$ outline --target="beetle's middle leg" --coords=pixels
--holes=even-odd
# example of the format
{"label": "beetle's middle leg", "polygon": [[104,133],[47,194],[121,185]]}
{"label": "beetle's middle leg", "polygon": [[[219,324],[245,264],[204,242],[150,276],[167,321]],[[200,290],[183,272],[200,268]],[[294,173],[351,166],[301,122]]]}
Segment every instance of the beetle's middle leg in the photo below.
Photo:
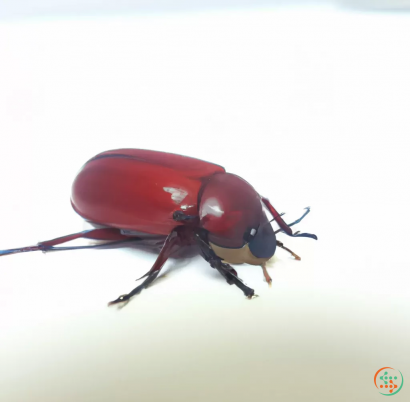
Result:
{"label": "beetle's middle leg", "polygon": [[183,242],[182,238],[180,237],[179,228],[175,228],[167,237],[163,246],[157,259],[152,267],[149,272],[139,279],[146,278],[143,282],[129,293],[120,296],[115,300],[108,303],[108,305],[116,304],[122,302],[126,302],[132,297],[140,293],[143,289],[148,287],[157,277],[165,263],[177,247],[181,246]]}

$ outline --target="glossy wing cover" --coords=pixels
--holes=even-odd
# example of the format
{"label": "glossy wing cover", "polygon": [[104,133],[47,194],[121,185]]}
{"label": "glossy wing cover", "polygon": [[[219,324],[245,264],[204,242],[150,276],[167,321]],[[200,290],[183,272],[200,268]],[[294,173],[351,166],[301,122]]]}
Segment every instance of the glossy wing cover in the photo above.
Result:
{"label": "glossy wing cover", "polygon": [[74,210],[86,220],[107,226],[147,233],[155,234],[168,235],[174,227],[181,223],[173,221],[173,213],[178,210],[182,210],[188,215],[198,215],[198,193],[204,182],[211,176],[217,173],[224,173],[225,169],[218,165],[185,156],[148,150],[132,149],[120,149],[101,153],[88,161],[83,167],[73,183],[71,200]]}

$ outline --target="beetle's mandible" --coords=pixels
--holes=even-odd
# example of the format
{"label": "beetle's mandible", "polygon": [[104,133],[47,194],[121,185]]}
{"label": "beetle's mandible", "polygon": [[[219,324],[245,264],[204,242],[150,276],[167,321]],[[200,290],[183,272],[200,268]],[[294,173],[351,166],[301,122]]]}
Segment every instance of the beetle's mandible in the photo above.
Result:
{"label": "beetle's mandible", "polygon": [[[73,183],[71,201],[74,210],[94,227],[93,229],[41,242],[33,246],[0,251],[0,256],[31,251],[50,251],[105,247],[114,245],[125,246],[135,243],[153,243],[162,247],[158,257],[150,270],[140,279],[145,278],[141,284],[129,293],[121,296],[108,304],[114,304],[127,301],[155,280],[167,259],[178,249],[184,246],[197,244],[204,259],[224,277],[229,284],[235,284],[249,298],[254,297],[254,290],[245,285],[230,264],[245,263],[262,267],[263,273],[268,283],[272,281],[266,269],[266,263],[274,254],[277,246],[291,253],[297,259],[301,259],[276,239],[276,233],[283,232],[288,236],[318,239],[314,234],[292,232],[291,226],[301,221],[310,212],[308,207],[302,218],[288,225],[267,199],[259,195],[251,185],[238,176],[227,172],[221,166],[193,158],[180,155],[141,149],[119,149],[100,153],[85,163]],[[105,241],[99,245],[56,247],[58,245],[79,238]],[[274,231],[264,211],[265,206],[281,229]]]}

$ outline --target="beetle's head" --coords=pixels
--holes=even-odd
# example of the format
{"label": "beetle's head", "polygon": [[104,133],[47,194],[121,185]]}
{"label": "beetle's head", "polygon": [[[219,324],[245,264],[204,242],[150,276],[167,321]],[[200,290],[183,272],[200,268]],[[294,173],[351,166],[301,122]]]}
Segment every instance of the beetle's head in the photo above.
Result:
{"label": "beetle's head", "polygon": [[235,175],[227,173],[221,173],[213,176],[204,185],[200,194],[199,207],[201,227],[208,231],[208,240],[215,253],[225,261],[232,263],[247,263],[253,265],[262,265],[274,255],[276,247],[276,239],[275,234],[263,210],[260,196],[249,183]]}

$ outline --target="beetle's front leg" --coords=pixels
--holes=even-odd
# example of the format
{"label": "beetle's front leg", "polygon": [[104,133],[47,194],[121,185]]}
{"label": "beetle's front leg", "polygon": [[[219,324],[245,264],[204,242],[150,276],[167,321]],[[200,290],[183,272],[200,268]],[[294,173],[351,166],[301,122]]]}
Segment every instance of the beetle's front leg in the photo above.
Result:
{"label": "beetle's front leg", "polygon": [[254,294],[254,290],[246,286],[238,276],[236,271],[229,264],[223,263],[220,257],[218,257],[209,245],[206,240],[206,234],[198,232],[196,236],[197,243],[200,248],[202,256],[206,261],[210,263],[211,267],[217,269],[219,273],[223,276],[230,285],[234,284],[243,291],[245,295],[250,299],[257,296]]}
{"label": "beetle's front leg", "polygon": [[251,299],[258,296],[255,294],[253,289],[246,286],[240,278],[235,274],[236,272],[229,264],[223,263],[219,258],[210,260],[210,266],[218,270],[222,276],[226,279],[229,284],[234,284],[243,291],[245,295],[248,299]]}

